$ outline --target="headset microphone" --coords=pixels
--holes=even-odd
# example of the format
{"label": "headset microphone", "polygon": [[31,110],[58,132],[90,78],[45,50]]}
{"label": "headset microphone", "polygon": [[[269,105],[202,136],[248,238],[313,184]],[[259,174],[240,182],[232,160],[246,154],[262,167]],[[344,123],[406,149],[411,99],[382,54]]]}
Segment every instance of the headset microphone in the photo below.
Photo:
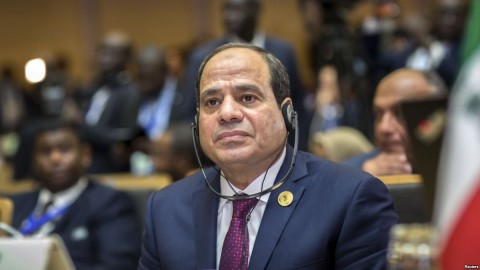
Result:
{"label": "headset microphone", "polygon": [[205,181],[211,191],[217,196],[224,199],[231,200],[237,200],[255,198],[259,197],[263,195],[271,192],[275,190],[285,183],[288,179],[292,172],[295,165],[297,153],[298,153],[298,139],[299,135],[298,126],[298,117],[296,111],[293,110],[293,106],[289,104],[284,104],[282,107],[282,113],[288,133],[288,135],[291,131],[295,131],[294,146],[291,162],[290,166],[287,172],[283,178],[278,182],[269,188],[260,192],[253,194],[242,194],[231,196],[227,195],[223,195],[215,190],[212,186],[205,172],[200,156],[198,149],[197,143],[199,134],[198,129],[198,115],[199,114],[195,115],[195,120],[192,124],[192,136],[194,147],[195,152],[198,163],[203,175]]}

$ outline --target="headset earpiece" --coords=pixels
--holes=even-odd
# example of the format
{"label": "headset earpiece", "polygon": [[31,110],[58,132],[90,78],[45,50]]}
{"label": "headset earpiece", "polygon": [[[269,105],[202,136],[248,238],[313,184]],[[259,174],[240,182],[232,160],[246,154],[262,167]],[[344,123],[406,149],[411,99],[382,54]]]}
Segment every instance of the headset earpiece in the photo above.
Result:
{"label": "headset earpiece", "polygon": [[196,113],[194,118],[194,122],[192,124],[192,129],[194,132],[195,139],[198,141],[199,137],[198,122],[198,113]]}
{"label": "headset earpiece", "polygon": [[295,120],[294,120],[296,112],[293,110],[293,106],[291,104],[285,103],[286,104],[282,105],[282,113],[286,127],[287,131],[290,132],[294,130],[295,128]]}

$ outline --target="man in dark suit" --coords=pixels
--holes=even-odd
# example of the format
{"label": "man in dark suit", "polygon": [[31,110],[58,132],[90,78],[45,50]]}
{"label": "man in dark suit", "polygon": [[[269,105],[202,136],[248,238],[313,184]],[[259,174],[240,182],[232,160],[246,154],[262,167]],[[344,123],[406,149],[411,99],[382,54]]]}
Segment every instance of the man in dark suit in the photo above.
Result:
{"label": "man in dark suit", "polygon": [[12,197],[15,206],[12,225],[27,235],[43,236],[57,233],[63,240],[76,268],[81,269],[135,269],[140,253],[140,227],[133,202],[127,194],[91,181],[83,175],[90,162],[90,150],[81,140],[74,126],[59,120],[50,120],[39,124],[34,140],[33,163],[34,174],[40,185],[38,190],[17,195]]}
{"label": "man in dark suit", "polygon": [[197,118],[194,131],[203,151],[217,165],[189,177],[153,194],[147,206],[144,239],[139,269],[265,269],[385,269],[389,230],[398,221],[390,195],[382,182],[368,174],[317,158],[307,153],[299,152],[294,167],[291,162],[295,157],[294,150],[286,143],[288,131],[295,131],[295,117],[292,111],[288,75],[282,63],[270,53],[258,47],[242,42],[222,46],[209,55],[201,65],[197,83]]}
{"label": "man in dark suit", "polygon": [[[226,31],[225,35],[206,44],[196,49],[191,53],[185,76],[185,87],[192,93],[190,101],[192,105],[192,113],[195,102],[193,94],[195,87],[196,76],[201,63],[206,56],[217,47],[232,42],[242,42],[249,43],[268,50],[280,60],[286,68],[290,78],[291,90],[291,94],[294,101],[294,106],[299,114],[303,117],[305,109],[303,104],[304,94],[304,90],[298,72],[295,54],[293,48],[288,42],[268,35],[258,30],[258,23],[261,12],[261,0],[223,0],[222,14],[223,21]],[[300,149],[306,149],[308,136],[307,132],[301,134],[300,145]],[[302,126],[310,124],[301,118],[300,123]]]}
{"label": "man in dark suit", "polygon": [[141,97],[141,103],[138,118],[138,123],[144,130],[149,139],[153,140],[159,137],[167,128],[171,123],[188,121],[192,108],[187,108],[188,105],[184,102],[187,94],[182,92],[182,88],[178,86],[177,80],[168,70],[166,59],[166,53],[164,49],[154,46],[147,46],[140,51],[137,57],[136,66],[136,80]]}
{"label": "man in dark suit", "polygon": [[129,144],[134,137],[140,133],[140,129],[137,123],[137,117],[140,104],[140,99],[127,70],[127,66],[132,53],[131,43],[127,36],[118,32],[112,32],[107,34],[101,43],[98,52],[98,74],[95,81],[87,92],[88,97],[83,127],[87,141],[91,144],[93,152],[93,161],[87,172],[92,173],[99,173],[123,171],[129,171]]}

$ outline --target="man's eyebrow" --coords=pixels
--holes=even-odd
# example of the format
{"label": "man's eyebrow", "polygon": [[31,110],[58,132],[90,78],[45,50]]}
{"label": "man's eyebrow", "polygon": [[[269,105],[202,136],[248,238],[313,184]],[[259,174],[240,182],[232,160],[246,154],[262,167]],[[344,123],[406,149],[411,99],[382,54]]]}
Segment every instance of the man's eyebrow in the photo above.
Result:
{"label": "man's eyebrow", "polygon": [[237,91],[242,92],[246,92],[250,91],[255,93],[255,94],[263,96],[264,95],[263,93],[257,85],[253,84],[238,84],[240,85],[236,85],[234,89]]}
{"label": "man's eyebrow", "polygon": [[[255,84],[246,83],[244,84],[239,84],[234,86],[234,91],[237,92],[252,92],[261,97],[264,97],[265,95],[261,89]],[[200,97],[202,99],[219,94],[220,91],[221,93],[221,89],[216,87],[214,88],[210,88],[205,90],[201,92]]]}
{"label": "man's eyebrow", "polygon": [[217,92],[220,92],[220,89],[218,88],[212,88],[205,90],[200,94],[200,98],[203,99],[204,99],[210,96],[213,96],[219,93]]}

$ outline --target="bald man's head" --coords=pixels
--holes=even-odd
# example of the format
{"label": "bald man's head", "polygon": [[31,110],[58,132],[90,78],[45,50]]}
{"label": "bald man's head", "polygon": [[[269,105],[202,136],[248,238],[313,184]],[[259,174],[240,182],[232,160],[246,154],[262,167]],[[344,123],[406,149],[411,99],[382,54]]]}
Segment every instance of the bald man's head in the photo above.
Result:
{"label": "bald man's head", "polygon": [[404,153],[408,155],[410,144],[405,124],[400,112],[399,106],[402,102],[437,97],[442,96],[446,94],[446,88],[443,82],[436,74],[429,72],[425,72],[408,69],[400,69],[388,75],[379,83],[374,99],[375,125],[375,137],[377,146],[381,151],[386,152]]}

